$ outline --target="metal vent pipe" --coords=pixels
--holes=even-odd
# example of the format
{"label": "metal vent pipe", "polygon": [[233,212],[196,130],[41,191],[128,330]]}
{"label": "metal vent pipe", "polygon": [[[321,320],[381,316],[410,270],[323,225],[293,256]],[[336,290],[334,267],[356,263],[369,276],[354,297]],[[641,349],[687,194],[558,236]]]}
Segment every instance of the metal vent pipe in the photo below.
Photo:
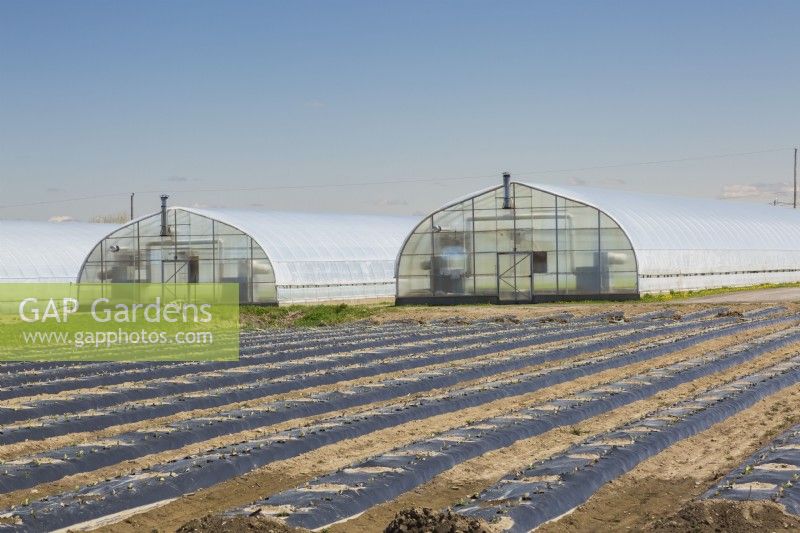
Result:
{"label": "metal vent pipe", "polygon": [[161,225],[160,236],[163,237],[170,235],[167,216],[167,200],[169,196],[164,194],[160,196],[161,200]]}
{"label": "metal vent pipe", "polygon": [[503,194],[504,192],[503,201],[503,209],[511,209],[512,207],[511,203],[510,182],[510,173],[506,172],[503,175]]}

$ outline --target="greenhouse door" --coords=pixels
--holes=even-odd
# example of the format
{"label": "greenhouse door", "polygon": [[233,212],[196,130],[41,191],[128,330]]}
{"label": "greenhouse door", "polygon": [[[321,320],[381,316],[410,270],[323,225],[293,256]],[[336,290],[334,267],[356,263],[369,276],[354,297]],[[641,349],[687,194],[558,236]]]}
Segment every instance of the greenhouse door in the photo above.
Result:
{"label": "greenhouse door", "polygon": [[506,252],[508,253],[497,253],[498,290],[498,298],[499,302],[520,303],[530,303],[532,299],[532,284],[531,253]]}
{"label": "greenhouse door", "polygon": [[178,284],[187,284],[188,262],[183,260],[162,260],[161,278],[162,290],[162,295],[165,301],[171,301],[180,298],[186,297],[186,295],[177,293]]}
{"label": "greenhouse door", "polygon": [[162,283],[188,283],[189,266],[189,262],[184,260],[162,260]]}

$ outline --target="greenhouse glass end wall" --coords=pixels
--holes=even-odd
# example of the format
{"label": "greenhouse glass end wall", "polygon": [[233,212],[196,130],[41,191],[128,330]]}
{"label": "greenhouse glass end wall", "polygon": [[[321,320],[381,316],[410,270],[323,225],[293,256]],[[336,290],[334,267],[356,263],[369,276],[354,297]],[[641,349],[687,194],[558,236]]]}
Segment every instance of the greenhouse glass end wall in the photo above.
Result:
{"label": "greenhouse glass end wall", "polygon": [[235,282],[240,284],[240,302],[273,303],[277,301],[274,272],[264,250],[248,235],[236,228],[219,221],[180,209],[168,209],[167,234],[162,236],[161,215],[157,213],[126,225],[105,238],[94,249],[85,262],[80,275],[80,282],[135,283],[184,283]]}
{"label": "greenhouse glass end wall", "polygon": [[637,259],[629,239],[616,222],[601,210],[583,203],[520,183],[510,183],[508,200],[503,186],[490,189],[450,205],[425,218],[408,237],[402,248],[396,265],[397,303],[440,303],[479,302],[518,303],[582,298],[625,299],[638,297]]}

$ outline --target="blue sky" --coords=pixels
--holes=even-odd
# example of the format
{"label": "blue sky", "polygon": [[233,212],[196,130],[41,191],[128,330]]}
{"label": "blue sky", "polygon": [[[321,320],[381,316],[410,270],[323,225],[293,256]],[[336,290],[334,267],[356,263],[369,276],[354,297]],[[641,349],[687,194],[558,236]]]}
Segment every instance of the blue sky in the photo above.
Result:
{"label": "blue sky", "polygon": [[[800,70],[797,66],[799,2],[541,2],[413,1],[171,2],[16,1],[0,1],[0,218],[88,217],[127,210],[127,191],[136,191],[138,214],[157,209],[159,191],[170,192],[172,204],[400,214],[426,213],[449,199],[498,182],[503,169],[530,181],[619,187],[635,190],[761,201],[789,197],[785,190],[791,179],[792,146],[800,142]],[[741,153],[760,153],[649,165],[594,167]]]}

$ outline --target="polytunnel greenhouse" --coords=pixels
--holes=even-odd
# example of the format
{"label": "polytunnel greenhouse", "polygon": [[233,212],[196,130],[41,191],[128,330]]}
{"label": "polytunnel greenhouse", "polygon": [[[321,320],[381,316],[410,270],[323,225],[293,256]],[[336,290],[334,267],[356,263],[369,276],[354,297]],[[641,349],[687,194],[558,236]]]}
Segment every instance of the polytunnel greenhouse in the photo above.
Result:
{"label": "polytunnel greenhouse", "polygon": [[111,224],[102,224],[67,222],[60,223],[36,221],[0,220],[0,283],[37,283],[50,282],[75,283],[82,264],[87,254],[101,238],[118,226]]}
{"label": "polytunnel greenhouse", "polygon": [[528,302],[587,299],[634,299],[641,294],[800,281],[800,215],[793,209],[718,200],[633,193],[617,190],[511,182],[457,200],[423,219],[407,238],[396,260],[397,303]]}
{"label": "polytunnel greenhouse", "polygon": [[418,219],[382,216],[251,211],[230,209],[200,209],[180,207],[164,207],[161,211],[130,222],[100,240],[88,255],[80,273],[80,282],[101,283],[239,283],[239,303],[280,304],[315,302],[384,300],[394,298],[394,262],[400,246]]}

